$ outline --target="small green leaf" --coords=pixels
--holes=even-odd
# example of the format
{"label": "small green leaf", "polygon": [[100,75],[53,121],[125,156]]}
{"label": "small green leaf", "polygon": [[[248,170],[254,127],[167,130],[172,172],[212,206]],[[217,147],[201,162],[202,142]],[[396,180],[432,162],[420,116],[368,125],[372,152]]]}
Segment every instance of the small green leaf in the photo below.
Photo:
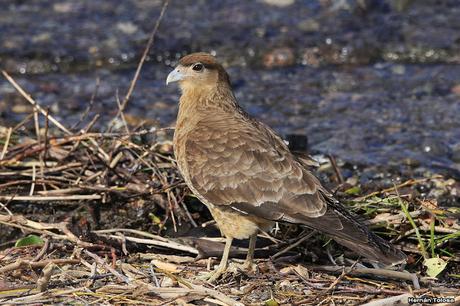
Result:
{"label": "small green leaf", "polygon": [[149,216],[152,222],[157,225],[161,224],[162,221],[161,220],[159,217],[152,213],[150,213]]}
{"label": "small green leaf", "polygon": [[279,306],[278,302],[275,299],[271,298],[271,299],[265,301],[265,306]]}
{"label": "small green leaf", "polygon": [[29,235],[16,241],[15,246],[16,247],[21,247],[35,245],[43,245],[45,241],[38,236],[34,235]]}
{"label": "small green leaf", "polygon": [[345,193],[349,195],[356,195],[360,194],[361,190],[359,186],[355,186],[350,188],[346,190],[345,189]]}
{"label": "small green leaf", "polygon": [[447,265],[447,261],[444,260],[438,257],[434,258],[431,258],[427,259],[426,258],[423,264],[427,267],[427,275],[431,277],[436,277],[445,269]]}

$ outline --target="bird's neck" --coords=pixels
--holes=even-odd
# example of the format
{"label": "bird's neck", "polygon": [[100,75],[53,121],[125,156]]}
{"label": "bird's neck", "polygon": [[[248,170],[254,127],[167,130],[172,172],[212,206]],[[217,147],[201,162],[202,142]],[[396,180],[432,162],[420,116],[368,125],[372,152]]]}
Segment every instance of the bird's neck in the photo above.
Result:
{"label": "bird's neck", "polygon": [[217,86],[183,87],[179,105],[178,121],[186,117],[202,118],[211,112],[215,112],[222,108],[228,106],[225,104],[234,104],[236,103],[230,86],[226,85],[219,85]]}
{"label": "bird's neck", "polygon": [[182,95],[180,99],[179,108],[176,125],[176,131],[175,133],[177,136],[186,134],[196,126],[198,122],[205,120],[207,121],[211,120],[215,117],[219,117],[219,114],[223,112],[227,112],[236,107],[236,101],[229,85],[223,86],[206,87],[194,88],[182,88]]}

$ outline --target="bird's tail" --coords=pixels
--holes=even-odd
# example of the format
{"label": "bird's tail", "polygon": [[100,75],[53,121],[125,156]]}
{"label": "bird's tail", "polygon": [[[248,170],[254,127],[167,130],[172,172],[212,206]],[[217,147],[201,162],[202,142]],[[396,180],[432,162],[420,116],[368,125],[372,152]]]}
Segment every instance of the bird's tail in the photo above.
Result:
{"label": "bird's tail", "polygon": [[387,265],[392,265],[405,262],[407,258],[406,255],[390,243],[373,233],[361,222],[334,199],[327,199],[331,201],[328,206],[328,210],[324,216],[314,219],[310,219],[304,223],[308,226],[323,232],[328,235],[340,244],[373,261]]}
{"label": "bird's tail", "polygon": [[393,265],[403,263],[407,260],[407,256],[402,252],[385,240],[370,232],[369,231],[368,236],[368,243],[363,243],[359,241],[351,240],[337,236],[333,236],[334,240],[338,242],[338,243],[371,260],[378,263],[382,263],[386,265]]}

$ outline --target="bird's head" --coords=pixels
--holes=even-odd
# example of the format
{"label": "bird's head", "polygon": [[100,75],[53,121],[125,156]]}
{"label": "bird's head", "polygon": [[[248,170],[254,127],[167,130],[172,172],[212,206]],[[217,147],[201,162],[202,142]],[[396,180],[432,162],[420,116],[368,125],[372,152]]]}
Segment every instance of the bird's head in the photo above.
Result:
{"label": "bird's head", "polygon": [[194,53],[187,55],[180,59],[178,65],[169,74],[166,80],[167,85],[174,82],[178,82],[182,90],[188,89],[205,88],[212,88],[221,85],[230,85],[229,77],[225,70],[217,61],[215,57],[207,53],[201,52],[199,53]]}

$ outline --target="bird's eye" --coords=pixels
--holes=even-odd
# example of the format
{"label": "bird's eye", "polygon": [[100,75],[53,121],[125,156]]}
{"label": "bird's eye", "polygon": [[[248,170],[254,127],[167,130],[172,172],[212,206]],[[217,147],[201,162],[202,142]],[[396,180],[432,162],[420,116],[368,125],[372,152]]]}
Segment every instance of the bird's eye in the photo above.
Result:
{"label": "bird's eye", "polygon": [[202,71],[204,67],[204,65],[200,63],[198,63],[196,64],[191,68],[195,71]]}

